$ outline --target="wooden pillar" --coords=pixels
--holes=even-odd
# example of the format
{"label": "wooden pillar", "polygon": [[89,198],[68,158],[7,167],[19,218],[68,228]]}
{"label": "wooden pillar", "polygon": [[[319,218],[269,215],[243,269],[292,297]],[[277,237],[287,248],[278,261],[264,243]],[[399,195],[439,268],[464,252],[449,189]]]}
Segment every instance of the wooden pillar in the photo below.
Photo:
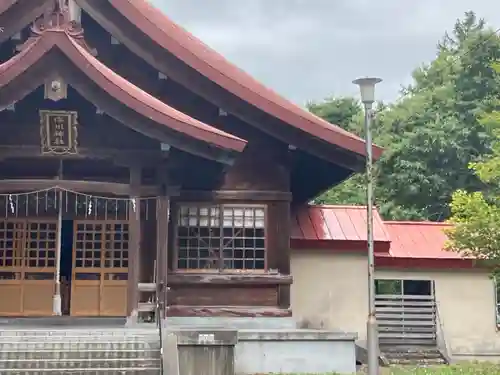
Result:
{"label": "wooden pillar", "polygon": [[[291,271],[290,228],[290,201],[282,201],[270,202],[268,205],[268,214],[267,223],[268,221],[267,234],[268,240],[267,244],[268,248],[268,268],[273,268],[278,270],[280,274],[286,275],[290,275]],[[280,308],[285,309],[290,308],[291,302],[290,289],[290,285],[287,284],[279,286],[278,304]]]}
{"label": "wooden pillar", "polygon": [[[168,195],[169,173],[168,166],[165,161],[157,167],[157,182],[160,188],[160,195],[157,200],[156,214],[157,226],[156,228],[157,240],[156,262],[157,266],[158,283],[157,287],[159,294],[160,302],[163,306],[163,311],[166,316],[167,303],[168,273],[168,261],[169,257],[168,250],[168,234],[170,207],[170,200]],[[163,315],[161,319],[166,318]]]}
{"label": "wooden pillar", "polygon": [[141,205],[139,199],[133,199],[139,197],[140,193],[142,169],[139,165],[130,167],[130,184],[131,198],[129,213],[129,252],[128,273],[127,296],[127,309],[128,323],[136,323],[138,316],[139,295],[138,286],[140,280],[141,240]]}
{"label": "wooden pillar", "polygon": [[[157,199],[157,227],[156,231],[157,235],[157,248],[156,257],[158,284],[157,286],[159,294],[160,302],[164,307],[163,311],[166,312],[167,304],[166,297],[167,293],[168,263],[168,248],[167,244],[168,240],[168,227],[169,203],[169,198],[165,193]],[[165,318],[165,315],[160,318]]]}

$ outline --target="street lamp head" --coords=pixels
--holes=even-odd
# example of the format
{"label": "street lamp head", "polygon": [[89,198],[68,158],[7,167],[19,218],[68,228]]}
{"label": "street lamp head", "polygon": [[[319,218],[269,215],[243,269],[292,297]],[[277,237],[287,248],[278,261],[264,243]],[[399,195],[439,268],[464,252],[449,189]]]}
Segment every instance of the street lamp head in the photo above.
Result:
{"label": "street lamp head", "polygon": [[383,80],[379,78],[367,77],[359,78],[353,81],[353,83],[359,86],[360,90],[361,97],[361,101],[365,104],[372,104],[375,99],[375,85],[381,82]]}

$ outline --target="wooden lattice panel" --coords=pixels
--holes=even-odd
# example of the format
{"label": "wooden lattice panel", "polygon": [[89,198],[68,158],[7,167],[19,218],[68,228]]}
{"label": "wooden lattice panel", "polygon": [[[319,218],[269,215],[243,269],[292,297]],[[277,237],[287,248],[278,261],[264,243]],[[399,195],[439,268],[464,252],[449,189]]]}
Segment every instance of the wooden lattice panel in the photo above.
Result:
{"label": "wooden lattice panel", "polygon": [[128,268],[129,240],[129,223],[114,223],[109,223],[105,224],[105,252],[104,267],[109,268]]}
{"label": "wooden lattice panel", "polygon": [[39,268],[44,269],[51,268],[55,268],[57,259],[56,250],[57,227],[57,223],[53,221],[32,221],[27,223],[26,238],[24,256],[24,266],[28,268]]}
{"label": "wooden lattice panel", "polygon": [[73,272],[71,307],[71,314],[83,316],[102,316],[107,315],[118,316],[125,315],[126,309],[126,296],[128,265],[129,235],[129,223],[124,220],[103,221],[93,220],[80,220],[75,222],[75,240],[73,258],[74,265]]}
{"label": "wooden lattice panel", "polygon": [[54,283],[56,264],[56,248],[57,224],[56,220],[32,219],[12,219],[0,221],[0,293],[3,297],[0,302],[0,315],[20,316],[41,315],[52,315],[52,299],[54,291]]}
{"label": "wooden lattice panel", "polygon": [[[11,271],[12,268],[16,267],[21,267],[22,263],[23,249],[22,245],[24,236],[25,221],[0,221],[0,269],[7,271]],[[0,279],[5,279],[5,277],[0,277]]]}
{"label": "wooden lattice panel", "polygon": [[103,223],[99,222],[85,221],[87,222],[79,222],[75,224],[75,238],[76,236],[74,251],[74,267],[79,268],[100,268],[102,265],[102,256],[104,228]]}

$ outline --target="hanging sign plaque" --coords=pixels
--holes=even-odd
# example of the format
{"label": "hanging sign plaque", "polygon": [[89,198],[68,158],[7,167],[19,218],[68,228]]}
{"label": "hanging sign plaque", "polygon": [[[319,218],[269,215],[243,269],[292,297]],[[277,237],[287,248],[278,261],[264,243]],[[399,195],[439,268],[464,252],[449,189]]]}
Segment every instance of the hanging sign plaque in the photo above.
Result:
{"label": "hanging sign plaque", "polygon": [[40,110],[40,120],[41,150],[42,154],[51,154],[55,155],[72,154],[77,154],[78,139],[77,126],[77,112],[73,111],[58,111]]}

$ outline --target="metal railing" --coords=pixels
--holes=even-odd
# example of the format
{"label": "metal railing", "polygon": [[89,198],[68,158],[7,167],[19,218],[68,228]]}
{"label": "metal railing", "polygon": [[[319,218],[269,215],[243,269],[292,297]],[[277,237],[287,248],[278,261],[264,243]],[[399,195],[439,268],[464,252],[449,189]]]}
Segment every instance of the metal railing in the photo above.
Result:
{"label": "metal railing", "polygon": [[[139,283],[138,287],[139,295],[143,293],[154,293],[154,296],[148,300],[150,302],[139,302],[139,312],[148,313],[153,314],[153,318],[158,330],[160,357],[160,374],[163,374],[164,350],[163,318],[165,317],[166,306],[165,295],[165,289],[167,289],[163,281],[158,278],[157,275],[156,260],[155,263],[155,271],[153,277],[153,282],[143,283]],[[138,300],[141,301],[141,298]]]}
{"label": "metal railing", "polygon": [[157,289],[155,299],[155,318],[158,329],[159,338],[160,342],[159,344],[160,352],[160,374],[164,374],[163,369],[164,349],[163,345],[164,341],[163,330],[163,319],[165,310],[164,301],[162,297],[163,292],[164,288],[163,282],[159,281],[161,282],[157,282]]}
{"label": "metal railing", "polygon": [[439,306],[436,302],[436,312],[437,330],[438,328],[437,335],[437,346],[440,352],[448,364],[451,363],[451,358],[450,354],[446,340],[444,322],[442,318],[441,318]]}
{"label": "metal railing", "polygon": [[437,345],[436,306],[434,296],[406,295],[377,295],[375,303],[379,335],[379,341],[381,345]]}

